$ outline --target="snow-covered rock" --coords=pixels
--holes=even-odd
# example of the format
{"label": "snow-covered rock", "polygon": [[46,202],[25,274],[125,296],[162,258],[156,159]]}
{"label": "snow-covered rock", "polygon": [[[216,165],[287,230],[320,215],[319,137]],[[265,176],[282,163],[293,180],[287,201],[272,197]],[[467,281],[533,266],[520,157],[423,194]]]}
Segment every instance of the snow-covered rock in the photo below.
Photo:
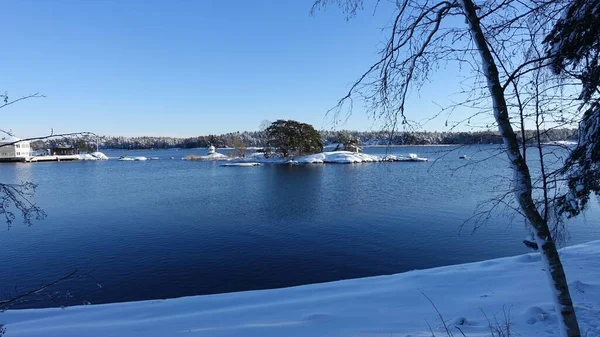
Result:
{"label": "snow-covered rock", "polygon": [[331,152],[325,152],[296,158],[295,161],[300,164],[334,163],[342,164],[361,163],[389,161],[395,162],[398,161],[410,161],[419,162],[426,161],[429,159],[419,157],[415,154],[410,154],[406,157],[394,155],[386,155],[381,157],[376,155],[372,155],[363,153],[358,153],[346,151],[333,151]]}
{"label": "snow-covered rock", "polygon": [[558,141],[551,141],[544,144],[546,145],[550,145],[567,146],[573,146],[578,145],[578,143],[577,141],[569,140],[560,140]]}
{"label": "snow-covered rock", "polygon": [[100,152],[95,152],[91,153],[91,155],[100,160],[108,160],[109,158],[104,153]]}
{"label": "snow-covered rock", "polygon": [[360,163],[379,162],[386,161],[390,162],[405,161],[410,161],[419,162],[426,161],[429,159],[420,157],[414,154],[410,154],[406,157],[394,155],[379,156],[375,155],[345,151],[329,151],[325,152],[293,158],[281,158],[275,155],[265,159],[264,153],[253,153],[248,155],[244,158],[234,158],[233,160],[237,162],[254,162],[274,164],[321,164],[326,163],[345,164]]}
{"label": "snow-covered rock", "polygon": [[139,156],[131,157],[123,156],[119,158],[119,161],[147,161],[148,159],[148,158],[143,156]]}
{"label": "snow-covered rock", "polygon": [[409,155],[405,157],[401,155],[387,155],[383,157],[382,156],[382,161],[399,162],[424,162],[428,161],[428,158],[419,157],[415,154],[407,154]]}
{"label": "snow-covered rock", "polygon": [[198,160],[213,161],[226,160],[230,160],[231,158],[223,154],[215,152],[216,153],[211,153],[203,156],[189,155],[183,158],[183,159],[188,160]]}
{"label": "snow-covered rock", "polygon": [[79,160],[99,160],[99,159],[91,154],[85,153],[87,154],[78,154]]}
{"label": "snow-covered rock", "polygon": [[269,157],[265,157],[265,154],[260,152],[254,152],[256,153],[251,153],[242,158],[236,158],[232,159],[238,162],[256,162],[266,164],[281,164],[285,163],[290,159],[281,158],[277,155],[273,155]]}
{"label": "snow-covered rock", "polygon": [[[447,336],[436,312],[436,308],[443,317],[445,323],[455,336],[490,336],[488,316],[502,324],[505,312],[509,320],[511,336],[558,336],[557,320],[546,275],[541,266],[539,252],[519,256],[389,275],[286,288],[135,302],[48,309],[10,310],[0,315],[0,321],[6,325],[7,336],[26,337],[58,336],[65,337],[150,337],[174,336],[267,337],[290,336],[294,337],[387,336],[431,336],[429,325],[436,336]],[[587,336],[600,336],[600,240],[563,249],[559,252],[565,267],[581,330]],[[424,294],[435,304],[435,309]]]}
{"label": "snow-covered rock", "polygon": [[255,152],[247,155],[246,158],[262,159],[266,159],[265,154],[266,153],[259,152]]}
{"label": "snow-covered rock", "polygon": [[328,163],[340,163],[344,164],[351,163],[376,162],[381,161],[381,158],[377,156],[362,153],[358,153],[346,151],[333,151],[331,152],[324,152],[320,153],[296,158],[295,161],[301,164]]}
{"label": "snow-covered rock", "polygon": [[220,165],[223,167],[254,167],[262,165],[260,164],[262,163],[252,162],[239,162],[235,163],[228,163]]}
{"label": "snow-covered rock", "polygon": [[400,156],[388,154],[382,157],[381,156],[382,161],[391,161],[389,162],[397,161],[402,158],[404,157]]}

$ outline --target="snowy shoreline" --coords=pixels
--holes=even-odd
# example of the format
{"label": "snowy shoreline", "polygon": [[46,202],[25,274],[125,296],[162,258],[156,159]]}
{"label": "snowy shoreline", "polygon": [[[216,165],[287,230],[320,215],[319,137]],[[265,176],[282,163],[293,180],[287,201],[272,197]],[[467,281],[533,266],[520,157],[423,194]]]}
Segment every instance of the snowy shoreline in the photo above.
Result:
{"label": "snowy shoreline", "polygon": [[[219,153],[215,153],[204,156],[189,155],[181,159],[195,161],[226,161],[240,164],[244,163],[249,164],[272,164],[348,164],[379,162],[425,162],[429,159],[419,157],[415,154],[408,154],[407,156],[387,154],[383,156],[361,153],[345,151],[331,151],[329,152],[324,152],[292,158],[280,158],[275,156],[266,158],[264,153],[252,153],[245,157],[238,157],[232,158]],[[247,165],[226,165],[229,166],[249,166]]]}
{"label": "snowy shoreline", "polygon": [[[10,310],[0,315],[0,321],[6,324],[7,336],[33,337],[38,336],[59,336],[63,337],[86,336],[141,336],[146,337],[171,336],[187,333],[197,336],[254,336],[269,337],[292,336],[430,336],[429,323],[437,336],[444,336],[443,326],[431,304],[421,292],[431,298],[455,335],[461,335],[456,326],[469,337],[489,335],[489,326],[484,314],[502,319],[504,310],[510,315],[512,333],[523,337],[536,336],[557,336],[557,321],[545,273],[541,269],[539,253],[521,255],[465,264],[413,271],[387,276],[380,276],[285,288],[145,301],[46,309]],[[600,255],[600,240],[561,249],[561,255],[567,274],[582,332],[590,336],[600,336]]]}

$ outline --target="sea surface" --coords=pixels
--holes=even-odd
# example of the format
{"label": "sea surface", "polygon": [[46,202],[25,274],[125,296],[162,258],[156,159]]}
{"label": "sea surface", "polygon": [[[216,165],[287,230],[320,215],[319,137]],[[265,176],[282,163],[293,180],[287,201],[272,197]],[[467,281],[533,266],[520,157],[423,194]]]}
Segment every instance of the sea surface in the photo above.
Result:
{"label": "sea surface", "polygon": [[[49,216],[27,228],[18,218],[9,230],[3,221],[0,231],[0,292],[9,296],[51,281],[75,270],[88,275],[56,287],[52,296],[38,297],[20,307],[40,307],[169,298],[193,295],[282,287],[394,273],[520,254],[529,251],[521,242],[528,235],[522,220],[503,204],[481,203],[508,192],[511,175],[506,158],[497,145],[481,146],[394,147],[366,148],[364,152],[375,154],[399,154],[416,153],[431,160],[424,163],[370,163],[346,165],[332,164],[295,166],[289,165],[265,165],[258,167],[221,167],[219,162],[181,161],[188,154],[204,155],[207,149],[183,149],[134,151],[104,150],[111,160],[105,161],[0,164],[0,181],[7,183],[31,181],[39,185],[34,200]],[[600,239],[600,214],[597,201],[593,200],[591,209],[581,217],[568,221],[569,236],[565,245]],[[120,155],[157,157],[161,159],[142,162],[117,161]],[[565,152],[550,146],[545,152],[553,151],[559,161]],[[538,153],[532,149],[527,155],[533,159]],[[484,212],[495,205],[493,213]],[[458,159],[465,153],[469,159]],[[231,150],[217,150],[226,154]]]}

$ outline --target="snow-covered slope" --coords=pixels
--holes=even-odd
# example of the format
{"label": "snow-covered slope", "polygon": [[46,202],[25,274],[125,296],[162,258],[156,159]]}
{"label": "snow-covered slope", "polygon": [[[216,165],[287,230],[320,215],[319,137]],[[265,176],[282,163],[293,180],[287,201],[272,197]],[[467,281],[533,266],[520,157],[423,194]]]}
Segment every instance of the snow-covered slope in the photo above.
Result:
{"label": "snow-covered slope", "polygon": [[[491,321],[503,322],[505,310],[510,319],[513,336],[556,336],[557,319],[552,306],[546,276],[541,269],[539,254],[533,253],[527,255],[404,273],[395,275],[359,279],[280,289],[181,298],[177,299],[72,307],[64,309],[16,310],[0,314],[0,322],[7,323],[7,336],[88,336],[93,337],[126,336],[130,337],[177,336],[231,336],[262,337],[327,336],[346,337],[431,336],[428,323],[438,336],[444,336],[442,325],[433,307],[422,293],[431,298],[456,336],[462,336],[456,325],[469,337],[490,335],[485,313]],[[561,250],[583,335],[600,337],[600,240],[586,244]]]}

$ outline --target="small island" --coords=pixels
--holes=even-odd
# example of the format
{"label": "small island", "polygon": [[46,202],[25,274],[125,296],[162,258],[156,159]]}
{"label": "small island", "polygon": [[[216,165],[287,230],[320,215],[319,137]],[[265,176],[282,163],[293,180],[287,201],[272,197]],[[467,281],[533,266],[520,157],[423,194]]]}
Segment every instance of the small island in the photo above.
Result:
{"label": "small island", "polygon": [[265,131],[267,138],[267,145],[250,154],[246,154],[245,148],[238,148],[229,156],[216,152],[216,148],[211,144],[208,149],[208,153],[204,156],[188,155],[181,159],[196,161],[230,161],[230,163],[220,165],[226,167],[255,167],[265,163],[276,164],[322,164],[326,163],[337,164],[348,164],[382,162],[426,162],[429,158],[423,158],[411,153],[406,156],[389,154],[384,156],[380,156],[362,153],[358,139],[341,132],[337,138],[335,149],[331,151],[324,151],[323,141],[320,133],[316,131],[312,125],[291,120],[276,120]]}

